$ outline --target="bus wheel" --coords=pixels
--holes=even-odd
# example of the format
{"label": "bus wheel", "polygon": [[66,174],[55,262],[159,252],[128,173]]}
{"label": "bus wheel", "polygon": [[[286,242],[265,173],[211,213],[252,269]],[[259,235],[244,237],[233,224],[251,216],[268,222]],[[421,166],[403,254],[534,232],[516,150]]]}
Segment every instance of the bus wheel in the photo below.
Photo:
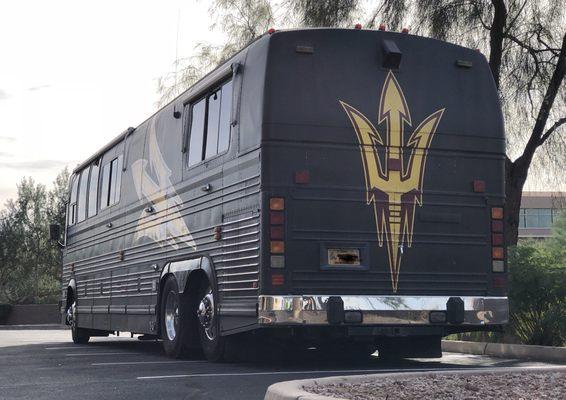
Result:
{"label": "bus wheel", "polygon": [[216,310],[216,297],[209,283],[202,286],[200,293],[200,302],[198,306],[197,313],[199,324],[199,332],[203,353],[208,360],[215,362],[223,359],[225,347],[225,338],[219,335],[219,321]]}
{"label": "bus wheel", "polygon": [[189,305],[179,293],[177,283],[175,277],[168,277],[164,285],[160,311],[161,321],[161,334],[163,341],[163,346],[166,354],[171,357],[179,358],[187,354],[189,324],[188,311]]}
{"label": "bus wheel", "polygon": [[89,342],[90,336],[87,330],[77,326],[77,311],[76,300],[71,305],[67,310],[67,314],[66,319],[67,319],[67,323],[71,328],[72,339],[75,344],[85,344]]}

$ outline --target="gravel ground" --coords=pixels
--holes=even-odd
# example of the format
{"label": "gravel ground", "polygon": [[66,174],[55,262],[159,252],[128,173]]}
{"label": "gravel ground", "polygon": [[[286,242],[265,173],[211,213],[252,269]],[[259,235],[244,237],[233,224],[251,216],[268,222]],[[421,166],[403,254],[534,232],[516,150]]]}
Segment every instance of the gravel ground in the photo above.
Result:
{"label": "gravel ground", "polygon": [[321,395],[352,400],[407,400],[411,399],[464,400],[472,400],[479,399],[483,400],[500,399],[524,400],[531,399],[566,399],[566,372],[528,373],[517,373],[470,375],[433,375],[408,378],[386,378],[379,381],[375,380],[357,383],[342,383],[331,385],[305,387],[304,390]]}

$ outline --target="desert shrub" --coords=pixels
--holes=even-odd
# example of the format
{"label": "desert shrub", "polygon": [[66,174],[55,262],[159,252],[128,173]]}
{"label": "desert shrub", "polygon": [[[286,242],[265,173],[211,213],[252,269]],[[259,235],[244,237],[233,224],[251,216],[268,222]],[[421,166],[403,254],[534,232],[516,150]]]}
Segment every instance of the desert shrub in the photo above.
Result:
{"label": "desert shrub", "polygon": [[561,346],[566,344],[566,269],[561,258],[556,256],[555,251],[549,251],[547,243],[524,242],[510,250],[509,264],[510,268],[510,305],[511,319],[509,329],[525,344],[554,346]]}

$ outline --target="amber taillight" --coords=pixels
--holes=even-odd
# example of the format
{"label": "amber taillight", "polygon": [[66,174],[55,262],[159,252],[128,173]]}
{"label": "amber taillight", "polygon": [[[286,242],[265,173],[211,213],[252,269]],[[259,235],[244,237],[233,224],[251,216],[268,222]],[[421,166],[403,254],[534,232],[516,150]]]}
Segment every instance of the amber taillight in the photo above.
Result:
{"label": "amber taillight", "polygon": [[[269,205],[270,213],[269,217],[270,249],[270,268],[283,269],[285,266],[285,199],[280,197],[272,197],[269,201]],[[279,286],[284,284],[284,275],[280,274],[272,274],[272,286]]]}
{"label": "amber taillight", "polygon": [[505,259],[504,236],[504,212],[502,207],[493,207],[491,210],[491,242],[492,246],[491,250],[492,256],[492,272],[505,272]]}

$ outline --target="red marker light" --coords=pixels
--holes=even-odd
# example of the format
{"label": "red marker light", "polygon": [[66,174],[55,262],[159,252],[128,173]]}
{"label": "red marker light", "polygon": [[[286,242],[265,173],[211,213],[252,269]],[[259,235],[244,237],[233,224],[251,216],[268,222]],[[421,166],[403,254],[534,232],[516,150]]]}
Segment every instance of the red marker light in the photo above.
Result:
{"label": "red marker light", "polygon": [[358,30],[362,29],[362,25],[359,23],[358,22],[355,26],[355,29]]}
{"label": "red marker light", "polygon": [[407,28],[403,28],[402,31],[402,33],[407,34],[409,33],[409,29]]}
{"label": "red marker light", "polygon": [[267,32],[267,33],[271,35],[271,34],[275,33],[276,30],[273,28],[269,28]]}
{"label": "red marker light", "polygon": [[385,31],[386,27],[385,28],[385,24],[380,24],[378,29],[381,31]]}

